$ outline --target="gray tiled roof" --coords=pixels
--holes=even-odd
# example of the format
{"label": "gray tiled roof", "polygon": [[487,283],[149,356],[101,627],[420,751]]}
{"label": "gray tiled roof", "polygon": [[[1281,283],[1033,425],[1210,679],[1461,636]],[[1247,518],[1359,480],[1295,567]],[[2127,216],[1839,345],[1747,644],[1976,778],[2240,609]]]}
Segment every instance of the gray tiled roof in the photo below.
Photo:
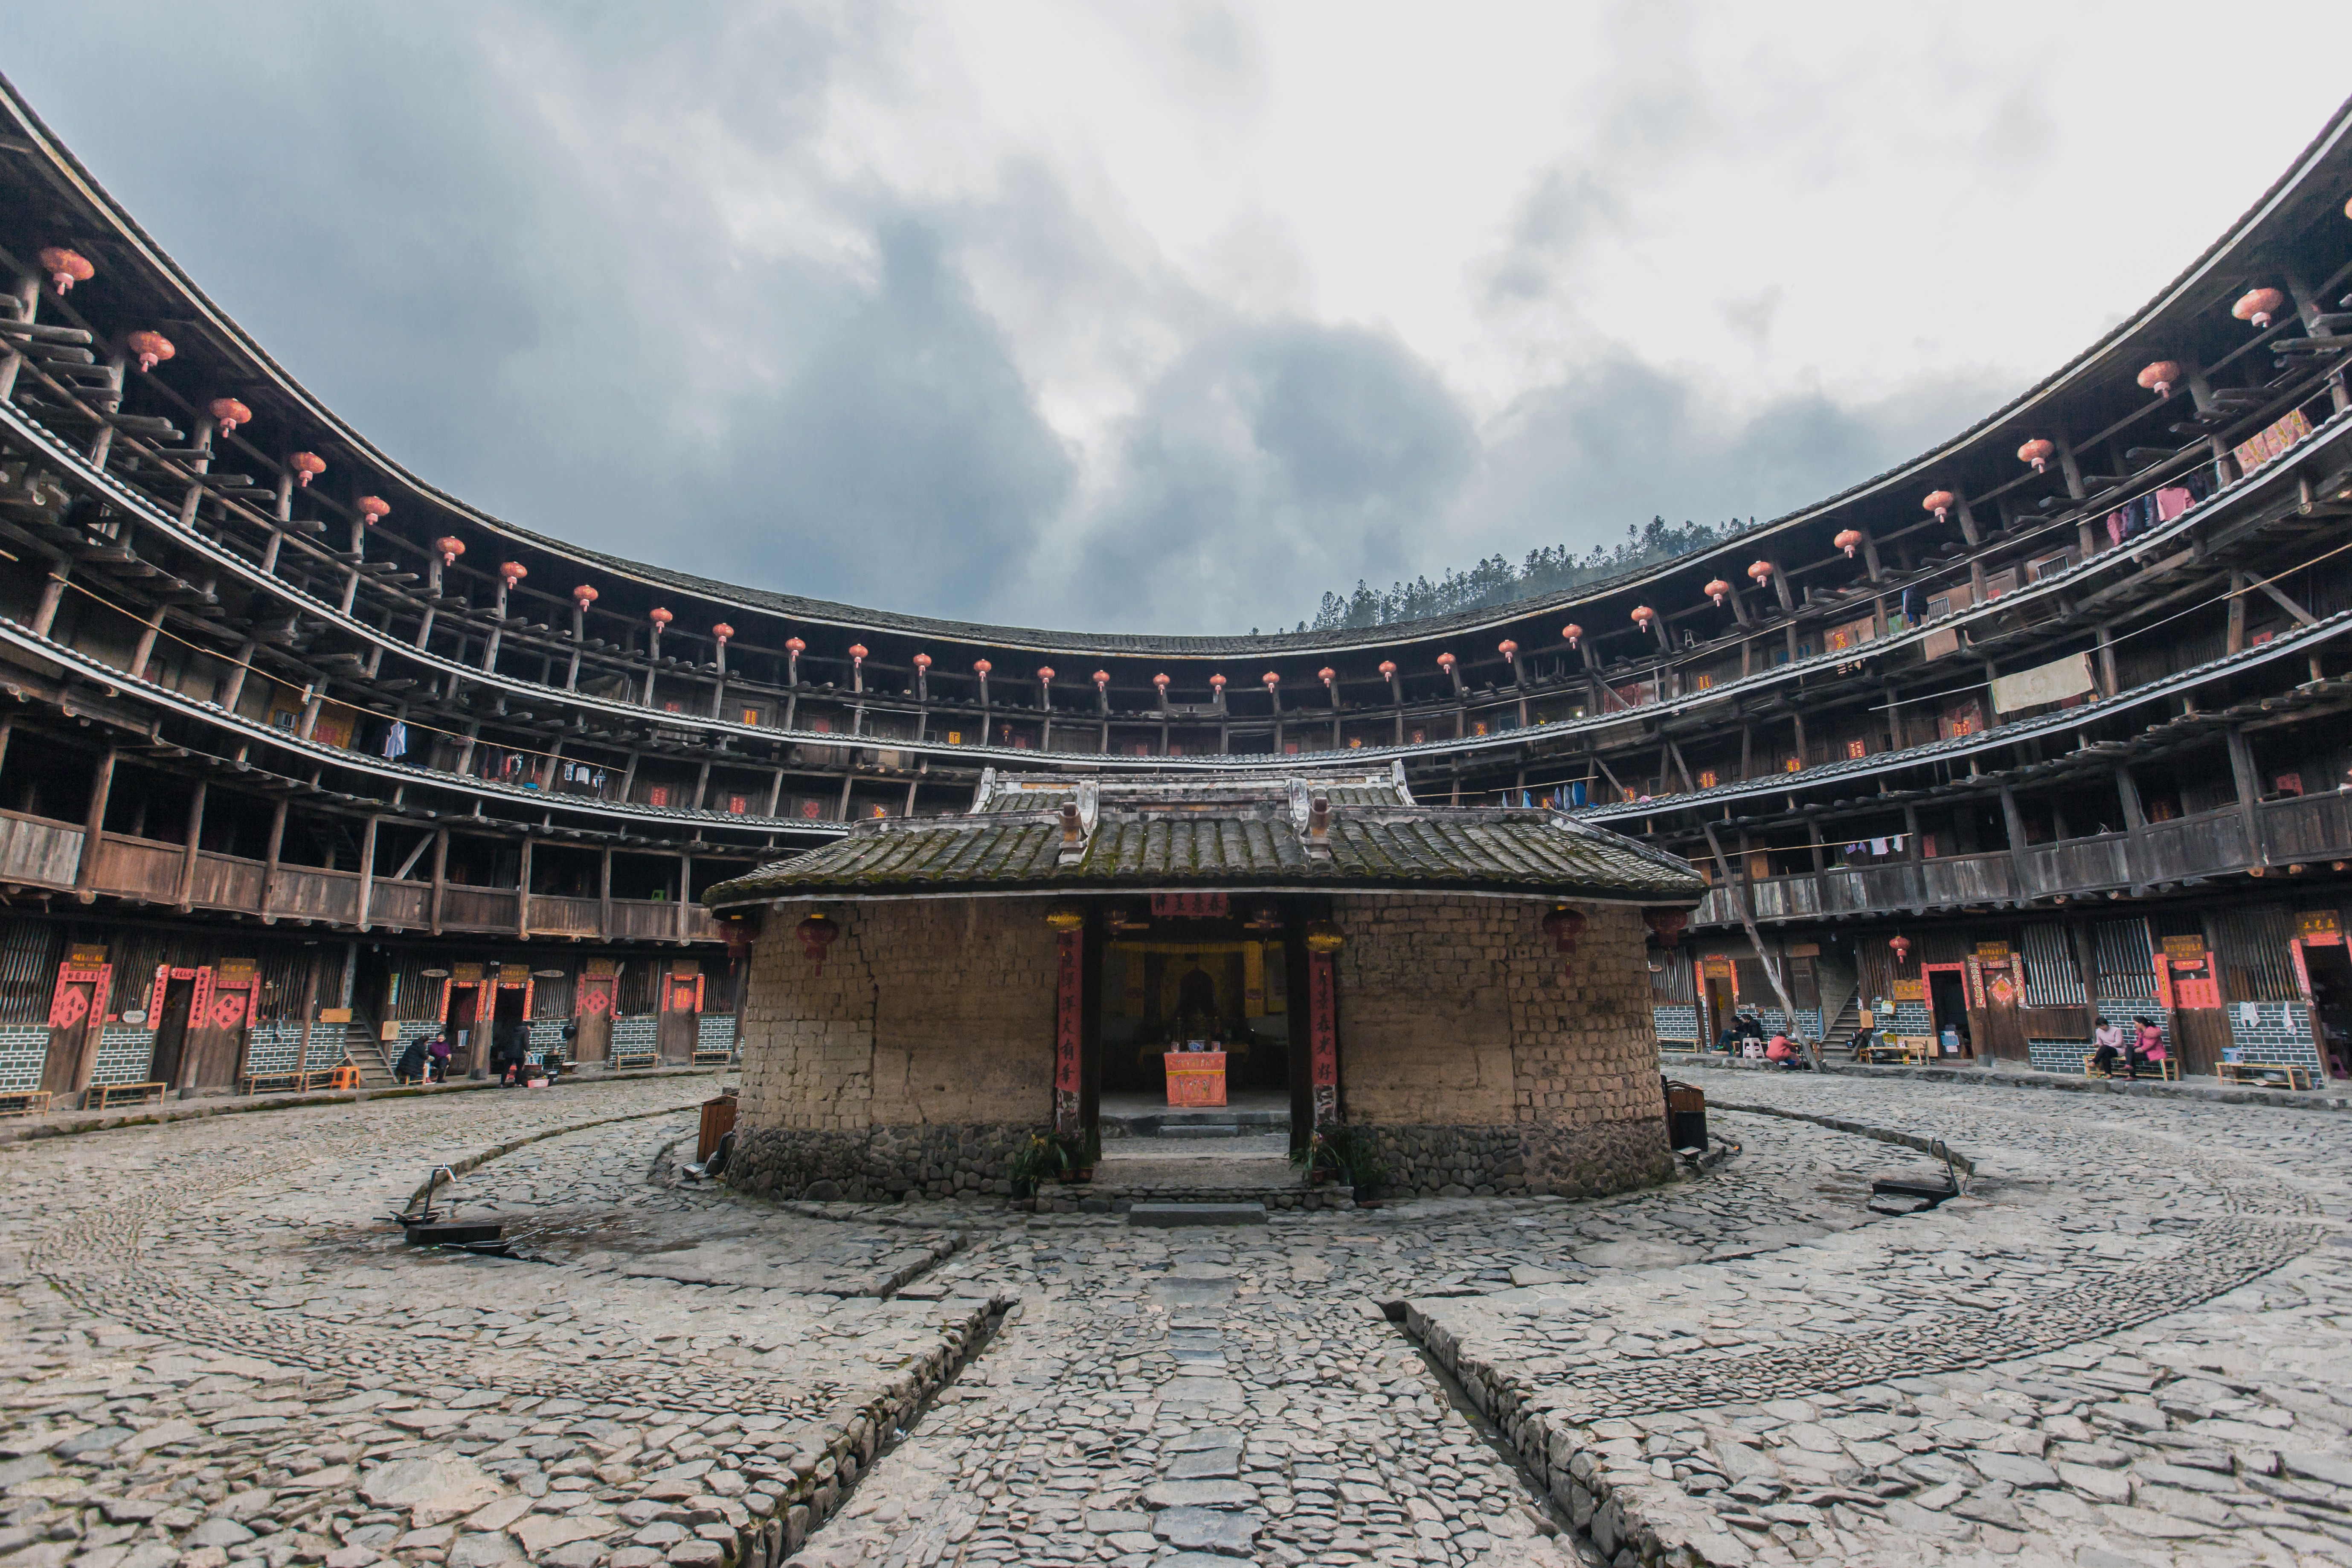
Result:
{"label": "gray tiled roof", "polygon": [[[1695,903],[1705,886],[1686,862],[1544,809],[1421,807],[1371,780],[1337,784],[1275,775],[1142,781],[1027,781],[1015,806],[985,789],[972,814],[958,818],[865,820],[835,844],[713,888],[705,897],[714,908],[785,897],[1245,888],[1369,889],[1502,892],[1536,897],[1673,903]],[[1332,803],[1327,844],[1314,844],[1305,820],[1310,793]],[[1078,804],[1089,826],[1078,845],[1066,846],[1062,807]]]}

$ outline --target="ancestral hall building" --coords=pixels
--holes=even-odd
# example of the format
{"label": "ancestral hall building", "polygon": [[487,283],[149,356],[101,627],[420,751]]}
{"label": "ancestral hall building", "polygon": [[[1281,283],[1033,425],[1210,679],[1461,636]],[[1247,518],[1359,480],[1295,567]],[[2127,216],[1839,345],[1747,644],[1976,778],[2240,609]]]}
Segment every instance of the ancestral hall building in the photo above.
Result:
{"label": "ancestral hall building", "polygon": [[[702,895],[790,853],[892,838],[860,824],[965,820],[984,777],[1213,781],[1228,773],[1329,782],[1404,771],[1416,812],[1545,806],[1684,857],[1710,880],[1684,944],[1646,949],[1656,1032],[1695,1041],[1745,1005],[1834,1039],[1859,1004],[1885,998],[1904,1033],[1951,1030],[1955,1058],[2069,1065],[2095,1010],[2150,1016],[2200,1072],[2235,1054],[2326,1070],[2352,1025],[2347,945],[2352,634],[2352,113],[2343,112],[2179,277],[2046,379],[1928,452],[1718,544],[1573,590],[1410,623],[1261,637],[1074,633],[937,620],[734,585],[593,552],[488,514],[404,468],[294,380],[141,229],[8,85],[0,82],[0,1106],[15,1092],[225,1091],[268,1069],[351,1061],[381,1078],[386,1053],[422,1030],[524,1022],[545,1042],[576,1016],[587,1056],[635,1061],[730,1049],[740,971]],[[928,919],[975,955],[1022,900],[972,898],[970,914],[860,913],[839,941],[860,952],[883,921]],[[1340,1019],[1342,1100],[1364,1106],[1375,1049]],[[1310,899],[1368,896],[1313,882],[1271,895],[1288,931]],[[1133,1014],[1108,1010],[1107,1038],[1152,1025],[1148,952]],[[1013,1004],[973,986],[966,1008]]]}
{"label": "ancestral hall building", "polygon": [[985,774],[967,816],[861,821],[841,842],[711,889],[721,917],[763,914],[744,1003],[740,1136],[731,1180],[794,1195],[823,1181],[855,1197],[1003,1184],[1005,1160],[1048,1120],[1066,1135],[1092,1131],[1104,1087],[1160,1090],[1190,1047],[1213,1047],[1239,1082],[1288,1089],[1293,1131],[1359,1121],[1381,1141],[1392,1166],[1472,1170],[1495,1190],[1601,1193],[1660,1178],[1670,1166],[1643,952],[1646,922],[1673,936],[1704,886],[1684,863],[1549,809],[1420,806],[1393,763],[1388,771],[1097,777]]}

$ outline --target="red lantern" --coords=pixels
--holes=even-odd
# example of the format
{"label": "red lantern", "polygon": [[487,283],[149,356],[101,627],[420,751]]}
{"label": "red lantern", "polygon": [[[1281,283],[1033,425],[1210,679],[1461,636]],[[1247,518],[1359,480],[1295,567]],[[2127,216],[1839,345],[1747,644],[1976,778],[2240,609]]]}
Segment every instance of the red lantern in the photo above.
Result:
{"label": "red lantern", "polygon": [[1318,679],[1328,689],[1331,688],[1336,679],[1336,671],[1329,667],[1324,667],[1318,671]]}
{"label": "red lantern", "polygon": [[509,561],[500,563],[498,570],[507,587],[510,590],[528,575],[527,568],[521,563]]}
{"label": "red lantern", "polygon": [[453,535],[441,537],[435,542],[436,548],[440,552],[445,566],[454,565],[455,561],[466,552],[466,546],[463,541]]}
{"label": "red lantern", "polygon": [[1436,661],[1441,669],[1451,672],[1456,662],[1455,656],[1447,651],[1437,656]]}
{"label": "red lantern", "polygon": [[1952,492],[1937,489],[1924,497],[1921,503],[1923,509],[1933,512],[1937,522],[1946,521],[1949,509],[1957,504],[1957,499]]}
{"label": "red lantern", "polygon": [[1271,692],[1280,684],[1280,678],[1277,673],[1269,671],[1262,677],[1262,682]]}
{"label": "red lantern", "polygon": [[1750,564],[1746,573],[1760,587],[1769,582],[1773,573],[1773,568],[1769,561],[1759,560]]}
{"label": "red lantern", "polygon": [[1514,639],[1505,639],[1496,646],[1507,663],[1515,663],[1519,646]]}
{"label": "red lantern", "polygon": [[1570,649],[1578,648],[1584,629],[1578,624],[1570,623],[1563,627],[1563,635]]}
{"label": "red lantern", "polygon": [[928,671],[933,662],[932,657],[926,653],[919,653],[910,660],[916,668],[922,671]]}
{"label": "red lantern", "polygon": [[2274,288],[2258,288],[2248,292],[2237,300],[2232,309],[2232,315],[2238,320],[2250,321],[2258,329],[2267,328],[2276,314],[2285,306],[2285,297]]}
{"label": "red lantern", "polygon": [[1163,673],[1153,675],[1152,683],[1163,697],[1171,683],[1171,678]]}
{"label": "red lantern", "polygon": [[362,515],[365,524],[372,526],[393,510],[389,502],[376,496],[363,496],[357,500],[356,509]]}
{"label": "red lantern", "polygon": [[598,590],[592,585],[583,584],[574,587],[572,596],[578,606],[584,613],[600,596]]}
{"label": "red lantern", "polygon": [[2171,387],[2184,377],[2182,368],[2177,362],[2157,361],[2144,367],[2137,377],[2137,383],[2142,389],[2155,392],[2161,397],[2168,398]]}
{"label": "red lantern", "polygon": [[48,272],[54,290],[61,295],[70,292],[76,282],[89,281],[95,270],[89,261],[72,249],[60,247],[47,247],[38,252],[37,258],[42,268]]}
{"label": "red lantern", "polygon": [[663,607],[655,607],[648,612],[648,616],[657,631],[664,630],[670,625],[675,618],[673,613]]}
{"label": "red lantern", "polygon": [[992,669],[992,663],[984,658],[974,661],[972,668],[983,680]]}
{"label": "red lantern", "polygon": [[1686,910],[1673,908],[1654,908],[1643,910],[1644,921],[1668,950],[1677,947],[1682,933],[1688,927],[1690,913]]}
{"label": "red lantern", "polygon": [[1834,536],[1833,542],[1849,559],[1853,558],[1864,539],[1860,531],[1847,528]]}
{"label": "red lantern", "polygon": [[1394,661],[1383,660],[1377,668],[1384,679],[1393,679],[1398,668]]}
{"label": "red lantern", "polygon": [[298,485],[305,488],[312,478],[327,470],[328,465],[323,458],[313,453],[304,451],[293,454],[289,460],[289,467],[295,470]]}
{"label": "red lantern", "polygon": [[2018,448],[2017,456],[2021,461],[2030,464],[2037,474],[2045,473],[2048,461],[2054,454],[2056,449],[2053,443],[2044,438],[2035,438],[2026,442]]}
{"label": "red lantern", "polygon": [[222,436],[231,435],[239,425],[250,422],[253,417],[251,410],[240,401],[232,397],[223,397],[213,400],[207,410],[217,423]]}
{"label": "red lantern", "polygon": [[1589,924],[1589,919],[1581,910],[1567,906],[1559,906],[1544,917],[1541,929],[1553,940],[1557,951],[1565,954],[1574,954],[1578,941]]}
{"label": "red lantern", "polygon": [[1888,946],[1894,952],[1898,967],[1906,962],[1913,943],[1906,937],[1898,935],[1889,940]]}
{"label": "red lantern", "polygon": [[1634,606],[1631,614],[1632,619],[1646,630],[1658,613],[1654,607],[1644,605]]}
{"label": "red lantern", "polygon": [[806,645],[803,639],[794,637],[787,639],[785,646],[788,652],[796,658],[799,654],[804,651]]}
{"label": "red lantern", "polygon": [[[735,630],[730,624],[722,622],[715,625],[711,629],[713,637],[718,645],[723,647],[735,634]],[[854,650],[859,652],[863,650]]]}
{"label": "red lantern", "polygon": [[158,363],[172,359],[175,353],[174,345],[161,333],[147,329],[129,333],[125,340],[125,346],[137,362],[141,373],[152,372]]}
{"label": "red lantern", "polygon": [[828,917],[823,914],[811,914],[797,924],[796,932],[805,954],[814,964],[815,973],[821,975],[827,951],[840,934],[838,926]]}
{"label": "red lantern", "polygon": [[1099,692],[1106,689],[1109,678],[1107,671],[1097,669],[1090,678]]}
{"label": "red lantern", "polygon": [[1213,674],[1210,679],[1210,683],[1216,691],[1221,694],[1228,683],[1227,679],[1222,673]]}
{"label": "red lantern", "polygon": [[868,650],[863,644],[853,644],[848,651],[853,660],[854,666],[862,666],[863,659],[868,655]]}
{"label": "red lantern", "polygon": [[1043,688],[1049,689],[1056,672],[1049,666],[1040,666],[1035,673]]}
{"label": "red lantern", "polygon": [[1718,577],[1708,582],[1706,585],[1704,591],[1711,599],[1717,607],[1720,607],[1732,590],[1732,584],[1726,580]]}

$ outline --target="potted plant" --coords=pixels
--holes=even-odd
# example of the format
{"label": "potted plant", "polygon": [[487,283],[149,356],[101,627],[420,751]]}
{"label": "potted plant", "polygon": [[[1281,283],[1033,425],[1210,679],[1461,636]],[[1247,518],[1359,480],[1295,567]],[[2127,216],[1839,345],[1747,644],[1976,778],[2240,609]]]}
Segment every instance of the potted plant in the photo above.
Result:
{"label": "potted plant", "polygon": [[1033,1199],[1040,1184],[1061,1179],[1068,1168],[1068,1151],[1062,1141],[1050,1133],[1033,1134],[1014,1154],[1008,1170],[1014,1200]]}
{"label": "potted plant", "polygon": [[1293,1163],[1306,1167],[1310,1184],[1323,1184],[1336,1179],[1352,1186],[1359,1200],[1371,1197],[1389,1172],[1378,1155],[1376,1144],[1366,1130],[1339,1123],[1326,1123],[1318,1128],[1305,1146],[1292,1154]]}
{"label": "potted plant", "polygon": [[1065,1182],[1089,1183],[1099,1157],[1099,1131],[1090,1129],[1086,1133],[1056,1135],[1056,1141],[1064,1152],[1065,1171],[1061,1178]]}

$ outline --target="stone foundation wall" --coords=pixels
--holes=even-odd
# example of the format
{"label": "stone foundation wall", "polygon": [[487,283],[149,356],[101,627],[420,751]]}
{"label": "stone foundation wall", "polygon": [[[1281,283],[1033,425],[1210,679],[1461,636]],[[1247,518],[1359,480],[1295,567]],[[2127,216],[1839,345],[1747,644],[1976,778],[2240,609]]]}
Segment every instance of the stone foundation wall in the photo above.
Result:
{"label": "stone foundation wall", "polygon": [[899,1198],[911,1190],[935,1197],[1010,1194],[1009,1163],[1037,1125],[989,1123],[895,1126],[841,1131],[769,1127],[746,1129],[739,1123],[736,1144],[725,1175],[730,1184],[742,1191],[784,1199],[877,1201]]}
{"label": "stone foundation wall", "polygon": [[1334,919],[1348,939],[1338,959],[1341,1094],[1347,1118],[1380,1138],[1391,1191],[1418,1194],[1607,1193],[1664,1179],[1674,1168],[1666,1141],[1643,926],[1634,908],[1584,905],[1589,922],[1574,955],[1560,954],[1540,926],[1550,907],[1541,902],[1474,898],[1347,895],[1334,900]]}

